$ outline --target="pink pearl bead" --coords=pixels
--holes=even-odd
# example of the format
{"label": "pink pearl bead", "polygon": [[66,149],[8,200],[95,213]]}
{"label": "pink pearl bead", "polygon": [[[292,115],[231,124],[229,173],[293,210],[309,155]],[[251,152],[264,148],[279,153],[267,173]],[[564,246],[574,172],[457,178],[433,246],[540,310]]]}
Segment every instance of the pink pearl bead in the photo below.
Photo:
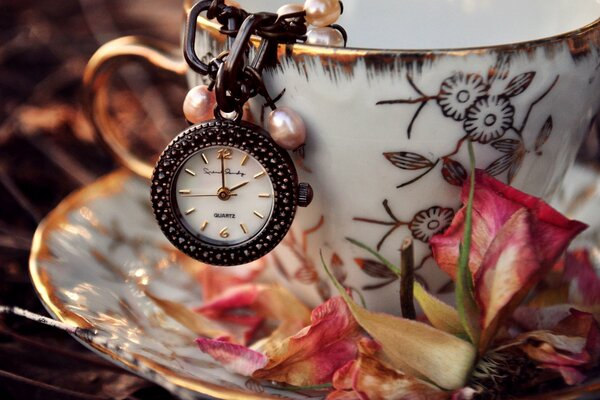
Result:
{"label": "pink pearl bead", "polygon": [[336,29],[328,27],[312,28],[308,33],[306,43],[316,45],[334,47],[343,47],[345,43],[344,42],[344,38],[340,31]]}
{"label": "pink pearl bead", "polygon": [[268,116],[268,130],[273,140],[282,148],[290,150],[294,150],[304,144],[306,137],[306,129],[302,118],[294,111],[286,107],[280,107],[270,112]]}
{"label": "pink pearl bead", "polygon": [[304,6],[301,4],[288,4],[281,6],[277,11],[278,16],[294,13],[300,12],[304,10]]}
{"label": "pink pearl bead", "polygon": [[338,0],[306,0],[304,4],[304,9],[306,13],[306,21],[310,24],[317,27],[325,27],[337,21],[341,13],[341,6]]}
{"label": "pink pearl bead", "polygon": [[214,119],[214,107],[216,103],[214,93],[208,90],[208,87],[204,85],[200,85],[190,89],[186,96],[183,103],[183,112],[186,119],[190,122],[194,124],[209,120]]}

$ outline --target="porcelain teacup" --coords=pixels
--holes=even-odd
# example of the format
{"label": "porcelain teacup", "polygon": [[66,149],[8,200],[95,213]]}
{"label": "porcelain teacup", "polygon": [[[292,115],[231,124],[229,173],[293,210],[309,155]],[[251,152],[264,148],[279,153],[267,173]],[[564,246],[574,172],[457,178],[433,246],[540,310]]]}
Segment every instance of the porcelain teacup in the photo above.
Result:
{"label": "porcelain teacup", "polygon": [[[477,167],[523,191],[548,199],[557,190],[600,106],[600,3],[595,0],[486,0],[430,0],[378,1],[344,0],[344,12],[339,21],[349,34],[346,49],[299,44],[279,46],[277,65],[263,73],[271,97],[279,97],[278,106],[290,106],[302,116],[309,132],[303,154],[293,153],[301,179],[313,185],[314,199],[310,207],[300,210],[289,234],[267,259],[273,274],[311,305],[333,294],[321,267],[320,250],[340,281],[361,292],[369,308],[397,313],[397,278],[373,257],[347,240],[348,236],[376,249],[393,262],[400,260],[399,247],[405,237],[413,237],[418,278],[432,292],[443,297],[451,289],[450,280],[431,260],[428,242],[432,236],[448,227],[459,205],[459,191],[469,168],[467,141],[473,142]],[[149,176],[154,160],[142,158],[122,142],[106,113],[108,98],[104,84],[117,65],[137,57],[161,68],[186,75],[191,88],[206,78],[187,69],[178,57],[165,54],[165,49],[139,38],[128,37],[104,45],[91,60],[85,77],[92,114],[102,137],[122,163],[142,176]],[[201,18],[197,23],[196,48],[210,58],[225,50],[226,42],[216,22]],[[276,11],[285,1],[243,0],[240,5],[249,11]],[[256,98],[250,101],[251,118],[259,125],[264,119],[264,100]],[[193,3],[188,0],[183,6],[187,12]]]}

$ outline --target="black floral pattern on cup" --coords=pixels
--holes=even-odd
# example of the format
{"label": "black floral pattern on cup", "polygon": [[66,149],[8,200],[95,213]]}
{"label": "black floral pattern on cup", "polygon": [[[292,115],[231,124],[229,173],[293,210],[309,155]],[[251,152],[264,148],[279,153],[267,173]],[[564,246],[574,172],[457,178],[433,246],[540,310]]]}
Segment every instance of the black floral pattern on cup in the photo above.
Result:
{"label": "black floral pattern on cup", "polygon": [[[498,176],[505,173],[507,182],[511,183],[519,170],[526,155],[530,153],[541,155],[543,147],[551,135],[553,125],[552,116],[547,116],[547,121],[541,129],[532,150],[525,147],[523,136],[533,109],[552,91],[561,76],[557,75],[541,94],[529,102],[529,106],[519,114],[523,116],[519,126],[516,120],[517,111],[512,99],[525,93],[537,76],[535,71],[523,72],[515,75],[511,74],[510,58],[500,57],[495,65],[490,67],[486,78],[476,72],[459,71],[441,81],[439,92],[435,95],[428,95],[421,90],[408,73],[407,80],[411,88],[417,93],[418,97],[378,101],[376,105],[418,105],[407,128],[407,136],[409,141],[416,121],[425,105],[434,100],[439,108],[443,117],[448,119],[448,129],[461,131],[462,135],[451,152],[432,158],[431,154],[424,155],[405,149],[383,152],[384,157],[394,166],[405,171],[421,171],[397,185],[399,189],[417,182],[436,168],[441,163],[441,175],[448,184],[459,186],[464,182],[466,169],[456,158],[465,141],[469,140],[481,146],[489,145],[502,154],[486,168],[491,175]],[[522,98],[518,103],[523,104]]]}
{"label": "black floral pattern on cup", "polygon": [[409,228],[414,238],[423,242],[428,243],[432,236],[445,230],[451,223],[454,216],[454,210],[450,208],[444,208],[435,206],[425,210],[423,210],[417,213],[409,224]]}
{"label": "black floral pattern on cup", "polygon": [[467,74],[459,72],[447,78],[442,82],[440,91],[437,97],[437,102],[441,109],[444,116],[451,118],[457,121],[462,121],[466,116],[467,111],[478,99],[486,94],[486,86],[482,77],[478,74]]}
{"label": "black floral pattern on cup", "polygon": [[[378,106],[397,105],[414,108],[414,112],[406,128],[407,139],[411,140],[414,128],[426,126],[415,124],[426,105],[433,104],[439,109],[443,124],[448,127],[444,132],[461,132],[453,149],[444,154],[434,154],[422,150],[416,151],[408,146],[383,152],[385,159],[393,166],[403,171],[404,180],[395,187],[402,189],[419,181],[434,171],[438,171],[446,184],[461,187],[468,176],[467,160],[459,161],[465,152],[459,154],[466,141],[472,141],[477,152],[497,152],[498,156],[485,169],[491,176],[504,176],[508,184],[514,180],[528,154],[542,155],[544,146],[552,135],[554,124],[552,116],[548,115],[535,140],[524,140],[525,133],[530,136],[532,128],[528,124],[535,107],[545,99],[559,82],[560,74],[547,84],[536,82],[536,71],[513,72],[510,63],[510,57],[500,56],[485,74],[480,71],[457,71],[441,80],[438,93],[432,95],[424,92],[417,84],[409,72],[406,81],[416,96],[376,102]],[[427,244],[433,235],[441,232],[449,226],[454,215],[454,210],[437,205],[417,212],[411,221],[404,221],[395,216],[387,199],[383,203],[383,207],[389,218],[382,220],[355,216],[354,221],[373,224],[386,227],[375,247],[379,252],[390,236],[402,227],[406,227],[414,239]],[[383,279],[376,287],[389,284],[393,277],[374,264],[363,260],[359,266],[369,275]],[[535,93],[528,93],[530,86],[535,82]]]}
{"label": "black floral pattern on cup", "polygon": [[512,127],[515,110],[509,99],[504,96],[485,96],[478,99],[466,112],[466,118],[464,124],[464,129],[471,140],[485,144],[495,139],[502,137],[507,130]]}
{"label": "black floral pattern on cup", "polygon": [[410,221],[404,221],[396,217],[389,204],[387,199],[383,201],[383,207],[390,220],[381,220],[363,217],[358,217],[352,218],[356,221],[389,227],[377,244],[376,248],[379,252],[386,240],[398,229],[403,226],[407,226],[413,238],[427,244],[432,236],[443,231],[450,225],[454,215],[454,210],[451,208],[445,208],[438,206],[434,206],[416,213]]}

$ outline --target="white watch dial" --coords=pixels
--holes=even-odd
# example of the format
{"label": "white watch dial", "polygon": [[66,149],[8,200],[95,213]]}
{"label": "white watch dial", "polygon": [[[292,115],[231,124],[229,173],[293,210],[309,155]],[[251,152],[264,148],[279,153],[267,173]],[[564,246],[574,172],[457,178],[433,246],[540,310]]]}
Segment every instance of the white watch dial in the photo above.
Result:
{"label": "white watch dial", "polygon": [[237,245],[250,239],[259,233],[270,219],[274,204],[274,194],[272,182],[261,164],[252,156],[236,148],[224,146],[211,146],[203,149],[195,153],[186,160],[181,167],[176,178],[175,190],[176,204],[187,229],[202,240],[215,245]]}

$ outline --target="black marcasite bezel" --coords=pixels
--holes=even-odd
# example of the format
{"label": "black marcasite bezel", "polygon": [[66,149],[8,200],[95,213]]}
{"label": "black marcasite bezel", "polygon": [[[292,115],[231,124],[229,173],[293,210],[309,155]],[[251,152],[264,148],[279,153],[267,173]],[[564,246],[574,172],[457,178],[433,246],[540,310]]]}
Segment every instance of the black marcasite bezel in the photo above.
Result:
{"label": "black marcasite bezel", "polygon": [[[297,206],[297,174],[292,160],[287,151],[277,146],[262,128],[246,122],[236,123],[225,120],[211,120],[188,128],[182,132],[169,144],[160,157],[153,172],[151,187],[151,201],[155,217],[162,231],[172,244],[186,254],[207,264],[223,266],[239,265],[253,261],[267,254],[280,242],[288,231],[294,218]],[[192,154],[212,146],[224,146],[236,148],[254,157],[263,167],[272,183],[274,192],[274,203],[271,215],[264,227],[252,238],[242,243],[230,246],[220,246],[203,241],[186,228],[175,200],[176,193],[174,186],[181,167]]]}

